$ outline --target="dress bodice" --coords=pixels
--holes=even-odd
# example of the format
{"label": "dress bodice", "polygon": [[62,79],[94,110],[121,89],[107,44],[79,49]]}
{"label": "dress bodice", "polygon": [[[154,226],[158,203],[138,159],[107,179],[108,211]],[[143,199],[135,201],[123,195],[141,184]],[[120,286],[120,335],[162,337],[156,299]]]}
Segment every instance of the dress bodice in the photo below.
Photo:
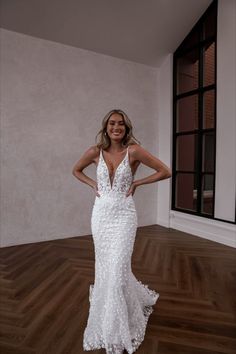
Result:
{"label": "dress bodice", "polygon": [[108,167],[104,159],[103,155],[103,151],[104,150],[100,149],[100,154],[98,163],[97,168],[97,180],[98,192],[103,194],[114,193],[121,193],[123,194],[128,192],[129,188],[132,183],[134,176],[132,175],[132,171],[129,162],[129,145],[125,156],[116,169],[114,175],[113,181],[111,184]]}

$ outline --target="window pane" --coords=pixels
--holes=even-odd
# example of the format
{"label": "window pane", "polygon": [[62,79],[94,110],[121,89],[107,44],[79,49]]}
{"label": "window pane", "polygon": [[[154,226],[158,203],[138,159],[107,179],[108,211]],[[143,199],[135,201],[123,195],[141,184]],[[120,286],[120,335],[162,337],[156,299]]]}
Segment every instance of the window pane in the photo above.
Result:
{"label": "window pane", "polygon": [[181,93],[185,92],[190,91],[197,88],[198,87],[198,83],[199,61],[199,54],[198,49],[194,49],[194,50],[187,53],[182,57],[178,58],[177,63],[177,93]]}
{"label": "window pane", "polygon": [[214,128],[215,124],[215,90],[205,91],[203,98],[203,128]]}
{"label": "window pane", "polygon": [[176,207],[191,210],[196,211],[197,205],[197,192],[195,178],[194,174],[188,174],[178,173],[176,178]]}
{"label": "window pane", "polygon": [[177,130],[178,132],[183,131],[193,130],[198,128],[198,95],[191,95],[191,96],[180,99],[177,102]]}
{"label": "window pane", "polygon": [[210,216],[213,212],[213,189],[214,175],[205,175],[203,176],[202,187],[202,193],[201,208],[201,212],[203,213],[210,214]]}
{"label": "window pane", "polygon": [[177,142],[176,146],[177,148],[176,165],[178,170],[190,171],[194,171],[196,169],[197,157],[197,135],[195,134],[187,134],[189,135],[185,135],[179,136],[177,138]]}
{"label": "window pane", "polygon": [[204,67],[203,74],[203,78],[204,86],[210,85],[215,83],[215,42],[212,43],[208,45],[203,48],[204,51],[203,56],[203,69]]}
{"label": "window pane", "polygon": [[214,172],[214,133],[212,132],[208,132],[203,134],[203,150],[202,167],[202,171],[205,172]]}
{"label": "window pane", "polygon": [[200,35],[199,27],[198,27],[187,36],[184,40],[181,45],[181,49],[184,50],[185,50],[194,46],[198,44],[200,40],[200,38],[199,33]]}
{"label": "window pane", "polygon": [[211,11],[210,11],[205,19],[204,23],[203,24],[203,38],[206,39],[212,36],[216,35],[216,24],[217,8],[215,5]]}

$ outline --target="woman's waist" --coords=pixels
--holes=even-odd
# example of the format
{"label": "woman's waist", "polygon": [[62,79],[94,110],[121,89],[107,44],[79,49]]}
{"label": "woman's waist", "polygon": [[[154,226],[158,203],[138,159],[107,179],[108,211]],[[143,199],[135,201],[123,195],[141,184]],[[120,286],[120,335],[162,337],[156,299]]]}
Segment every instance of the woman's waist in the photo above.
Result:
{"label": "woman's waist", "polygon": [[119,205],[130,204],[134,204],[134,202],[132,194],[131,193],[128,197],[127,195],[127,192],[119,192],[115,191],[105,192],[99,192],[98,190],[98,192],[100,196],[96,196],[95,199],[94,204],[102,204]]}
{"label": "woman's waist", "polygon": [[111,191],[113,190],[107,191],[99,191],[98,189],[99,196],[96,196],[96,199],[105,198],[105,199],[120,200],[128,200],[126,199],[131,198],[133,199],[133,196],[131,194],[127,196],[127,191],[124,192],[120,191]]}

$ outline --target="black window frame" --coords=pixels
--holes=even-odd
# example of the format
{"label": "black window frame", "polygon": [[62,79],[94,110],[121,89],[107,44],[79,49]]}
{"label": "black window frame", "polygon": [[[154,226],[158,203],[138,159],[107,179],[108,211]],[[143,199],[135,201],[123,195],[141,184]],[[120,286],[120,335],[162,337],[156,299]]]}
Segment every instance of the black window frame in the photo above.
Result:
{"label": "black window frame", "polygon": [[[172,192],[171,209],[185,213],[235,224],[236,222],[236,209],[235,212],[235,220],[233,221],[217,218],[214,216],[215,210],[215,187],[216,165],[216,140],[217,118],[216,105],[217,89],[216,85],[217,81],[217,24],[218,0],[213,0],[204,13],[194,26],[174,53],[173,58],[173,120],[172,153]],[[177,68],[178,58],[183,57],[183,55],[192,51],[197,49],[199,58],[198,77],[198,84],[197,88],[189,91],[178,93],[177,90]],[[198,141],[197,150],[198,161],[196,170],[192,171],[182,170],[176,170],[177,137],[195,133],[196,133]],[[176,206],[176,188],[177,174],[179,173],[188,173],[197,177],[197,198],[196,211]],[[180,98],[190,97],[196,92],[198,99],[198,125],[197,129],[185,131],[177,131],[177,104]],[[213,132],[214,142],[214,165],[213,172],[202,172],[202,147],[203,135],[208,132]],[[209,85],[203,85],[204,73],[203,74],[204,54],[205,45],[215,43],[214,54],[215,63],[214,72],[214,83]],[[203,191],[202,186],[203,175],[213,175],[213,190],[212,215],[201,211],[202,195]],[[204,110],[203,99],[204,93],[211,90],[214,92],[214,128],[207,128],[203,127],[203,108]],[[204,39],[204,23],[206,19],[212,11],[215,11],[216,15],[214,23],[215,27],[214,34]],[[186,44],[191,37],[193,38],[197,32],[197,42],[192,45],[186,46]]]}

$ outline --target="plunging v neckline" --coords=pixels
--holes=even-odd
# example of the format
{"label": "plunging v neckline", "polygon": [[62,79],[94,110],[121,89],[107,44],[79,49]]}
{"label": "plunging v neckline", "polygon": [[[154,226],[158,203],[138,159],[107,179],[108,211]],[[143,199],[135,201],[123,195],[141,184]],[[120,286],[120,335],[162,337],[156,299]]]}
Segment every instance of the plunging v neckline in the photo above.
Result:
{"label": "plunging v neckline", "polygon": [[116,175],[116,173],[121,164],[123,163],[127,156],[128,152],[128,146],[126,149],[126,153],[124,157],[118,165],[113,175],[113,180],[112,184],[111,181],[109,169],[107,164],[103,155],[103,149],[101,149],[101,155],[106,167],[108,174],[109,181],[110,185],[110,189],[112,190],[114,183]]}

